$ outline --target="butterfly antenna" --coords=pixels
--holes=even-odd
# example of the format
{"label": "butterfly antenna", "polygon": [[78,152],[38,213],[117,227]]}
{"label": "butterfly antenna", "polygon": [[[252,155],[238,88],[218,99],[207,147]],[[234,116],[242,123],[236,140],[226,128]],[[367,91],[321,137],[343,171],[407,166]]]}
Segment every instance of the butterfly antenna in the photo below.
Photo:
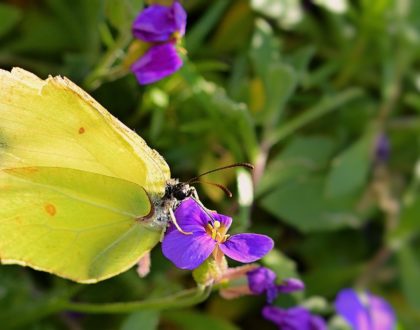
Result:
{"label": "butterfly antenna", "polygon": [[199,183],[200,184],[206,184],[211,185],[217,187],[223,191],[226,195],[226,196],[231,197],[234,195],[232,193],[229,189],[223,185],[216,183],[207,181],[197,180],[195,181],[189,181],[189,184]]}
{"label": "butterfly antenna", "polygon": [[212,215],[207,208],[205,208],[203,204],[195,197],[191,197],[202,210],[208,215],[210,219],[214,222],[215,220]]}
{"label": "butterfly antenna", "polygon": [[238,167],[242,167],[250,169],[254,169],[254,167],[252,164],[248,163],[244,163],[240,162],[242,163],[236,163],[218,168],[205,172],[187,181],[188,184],[193,182],[193,181],[197,182],[199,178],[208,174],[219,171],[232,168]]}

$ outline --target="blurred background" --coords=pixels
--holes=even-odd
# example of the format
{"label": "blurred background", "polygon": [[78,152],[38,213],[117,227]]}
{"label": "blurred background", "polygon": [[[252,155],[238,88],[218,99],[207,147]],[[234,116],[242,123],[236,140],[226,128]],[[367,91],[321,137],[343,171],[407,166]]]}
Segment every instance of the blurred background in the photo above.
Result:
{"label": "blurred background", "polygon": [[[420,169],[419,155],[420,107],[420,0],[218,0],[214,1],[190,0],[182,2],[188,14],[187,32],[182,44],[186,51],[184,67],[172,76],[150,86],[139,86],[133,74],[113,73],[113,67],[123,62],[132,39],[130,24],[144,4],[141,0],[1,0],[0,5],[0,67],[7,70],[17,65],[45,78],[49,75],[65,75],[91,93],[103,106],[140,135],[167,160],[174,177],[186,180],[204,171],[235,162],[251,162],[256,166],[253,172],[235,169],[217,173],[207,179],[227,186],[235,193],[231,200],[210,186],[197,187],[204,205],[234,218],[231,232],[253,232],[267,234],[275,240],[277,246],[261,263],[277,272],[278,278],[299,277],[306,283],[306,292],[278,298],[276,304],[284,307],[302,304],[325,317],[335,330],[332,302],[340,289],[347,287],[366,288],[388,300],[396,310],[400,329],[420,329],[420,198],[419,191]],[[261,315],[265,297],[252,296],[225,301],[215,291],[206,302],[192,308],[171,311],[92,315],[54,311],[54,303],[61,297],[70,297],[75,301],[98,302],[126,301],[161,296],[194,285],[190,272],[178,270],[163,257],[159,247],[152,252],[152,268],[149,276],[141,280],[134,269],[95,285],[78,285],[51,275],[16,266],[0,266],[0,329],[185,329],[189,330],[274,329]]]}

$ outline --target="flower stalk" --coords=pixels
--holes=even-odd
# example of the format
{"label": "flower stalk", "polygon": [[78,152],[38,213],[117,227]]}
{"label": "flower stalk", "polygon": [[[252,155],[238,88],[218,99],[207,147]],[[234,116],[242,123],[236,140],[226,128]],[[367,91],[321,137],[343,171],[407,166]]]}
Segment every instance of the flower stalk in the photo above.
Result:
{"label": "flower stalk", "polygon": [[189,307],[200,303],[208,298],[212,290],[212,286],[197,286],[196,288],[184,290],[174,294],[165,297],[149,299],[139,301],[107,303],[96,303],[66,302],[60,303],[61,310],[93,314],[112,313],[128,313],[136,311],[152,309],[153,310],[159,310]]}

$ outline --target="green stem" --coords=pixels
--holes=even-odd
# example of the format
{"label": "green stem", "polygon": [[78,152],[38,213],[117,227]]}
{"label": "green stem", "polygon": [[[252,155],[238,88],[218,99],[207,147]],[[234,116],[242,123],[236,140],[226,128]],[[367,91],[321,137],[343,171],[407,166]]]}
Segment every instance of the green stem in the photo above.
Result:
{"label": "green stem", "polygon": [[200,286],[196,288],[183,291],[166,297],[151,299],[140,301],[109,303],[88,303],[68,302],[64,302],[60,305],[60,309],[62,310],[86,313],[127,313],[136,311],[149,309],[158,310],[187,307],[195,305],[207,299],[212,289],[211,285],[207,287]]}
{"label": "green stem", "polygon": [[89,90],[97,89],[101,83],[105,79],[110,76],[114,71],[110,70],[114,63],[120,58],[123,51],[128,45],[131,40],[131,35],[128,33],[121,33],[114,43],[113,47],[109,48],[102,58],[98,64],[86,78],[84,82],[84,87]]}
{"label": "green stem", "polygon": [[344,104],[357,98],[362,95],[362,91],[356,88],[352,88],[332,97],[328,97],[320,102],[320,103],[311,109],[309,109],[300,115],[281,126],[276,130],[275,130],[269,135],[268,142],[270,146],[276,144],[293,133],[300,128],[330,112],[337,109]]}
{"label": "green stem", "polygon": [[206,287],[200,286],[196,288],[185,290],[169,296],[161,298],[157,298],[140,301],[111,303],[80,303],[67,301],[78,289],[70,291],[67,295],[60,297],[52,297],[37,305],[29,311],[25,311],[17,319],[14,315],[0,317],[1,328],[16,328],[25,326],[50,315],[66,311],[72,311],[86,313],[93,313],[97,314],[104,313],[129,313],[135,311],[150,309],[157,310],[176,308],[181,308],[195,305],[205,300],[210,294],[212,290],[211,286]]}

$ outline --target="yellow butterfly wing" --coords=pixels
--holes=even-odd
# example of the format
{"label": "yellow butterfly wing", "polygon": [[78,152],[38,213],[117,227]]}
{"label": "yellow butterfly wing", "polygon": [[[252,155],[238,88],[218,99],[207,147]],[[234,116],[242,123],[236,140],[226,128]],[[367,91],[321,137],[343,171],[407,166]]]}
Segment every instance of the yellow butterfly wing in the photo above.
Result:
{"label": "yellow butterfly wing", "polygon": [[[170,171],[165,161],[158,153],[147,146],[143,139],[125,126],[110,114],[86,93],[67,79],[60,77],[53,77],[43,80],[24,70],[15,68],[11,72],[0,70],[0,262],[25,265],[83,283],[92,283],[111,277],[133,266],[137,260],[158,243],[163,228],[153,225],[153,206],[151,200],[163,196]],[[141,221],[143,217],[148,217],[148,221]]]}
{"label": "yellow butterfly wing", "polygon": [[0,168],[11,168],[31,166],[50,166],[77,169],[124,179],[136,183],[145,188],[148,193],[160,196],[164,193],[165,183],[170,177],[169,167],[161,156],[154,150],[148,147],[142,138],[121,123],[85,92],[65,77],[50,77],[44,80],[22,69],[14,68],[11,72],[0,70]]}
{"label": "yellow butterfly wing", "polygon": [[157,244],[161,236],[161,228],[141,219],[153,211],[145,190],[137,184],[116,178],[88,172],[64,168],[36,167],[19,168],[0,170],[0,261],[5,264],[18,264],[49,272],[82,283],[93,283],[121,273],[131,267],[146,253]]}

